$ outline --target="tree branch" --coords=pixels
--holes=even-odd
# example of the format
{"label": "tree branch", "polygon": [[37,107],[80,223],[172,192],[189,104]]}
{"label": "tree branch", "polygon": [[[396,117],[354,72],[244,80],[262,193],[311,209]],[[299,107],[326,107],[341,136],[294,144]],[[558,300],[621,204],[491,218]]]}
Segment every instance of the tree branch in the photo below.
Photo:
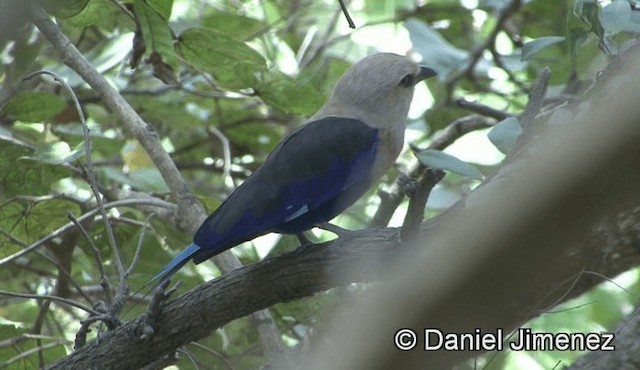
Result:
{"label": "tree branch", "polygon": [[626,318],[616,326],[614,333],[615,337],[611,345],[615,346],[615,351],[592,351],[587,353],[575,361],[567,370],[598,369],[627,369],[636,367],[640,362],[640,340],[638,340],[638,332],[640,332],[640,306],[636,306],[635,310]]}
{"label": "tree branch", "polygon": [[[609,76],[608,81],[571,115],[572,119],[563,125],[550,126],[532,143],[523,149],[523,155],[501,168],[497,175],[472,192],[464,201],[465,206],[449,210],[429,237],[429,250],[402,258],[394,275],[379,289],[348,308],[348,312],[332,317],[333,331],[325,337],[308,363],[308,369],[347,368],[387,369],[392,368],[448,368],[479,353],[474,351],[422,351],[422,341],[414,351],[400,351],[389,343],[400,328],[437,328],[446,333],[473,333],[477,327],[484,333],[502,328],[507,334],[562,297],[571,296],[596,280],[615,275],[614,265],[634,266],[640,263],[638,218],[630,226],[619,222],[631,214],[640,214],[640,168],[637,163],[640,156],[640,108],[638,104],[640,77],[637,52],[619,64],[625,67],[621,73]],[[626,230],[626,240],[606,231],[609,223]],[[582,276],[567,295],[559,286],[571,287],[575,276]]]}
{"label": "tree branch", "polygon": [[[385,280],[400,267],[395,263],[399,258],[421,254],[432,243],[418,243],[412,247],[397,245],[397,228],[355,231],[350,236],[288,253],[248,266],[201,285],[166,304],[155,321],[155,333],[147,339],[141,339],[144,315],[101,337],[100,343],[92,342],[70,355],[50,365],[47,369],[86,368],[93,366],[99,369],[137,368],[175,350],[180,346],[207,336],[226,323],[277,303],[299,299],[334,287],[362,281]],[[640,224],[640,212],[631,213],[614,229],[598,226],[572,243],[577,254],[560,254],[558,263],[584,266],[600,275],[613,276],[639,263],[640,257],[631,240]],[[583,293],[603,280],[595,275],[584,275],[566,295],[561,288],[562,301],[550,296],[545,302],[535,301],[540,297],[544,297],[557,282],[566,278],[566,271],[554,271],[554,275],[545,277],[552,285],[539,285],[520,294],[505,308],[503,301],[495,302],[504,310],[520,314],[522,305],[533,300],[545,307],[549,301],[559,303]],[[437,218],[422,225],[419,240],[429,240],[433,231],[441,221]],[[602,250],[602,238],[612,238],[610,249]],[[540,314],[536,309],[525,313],[529,319]],[[511,326],[512,322],[498,319],[497,325]],[[480,294],[475,287],[469,286],[467,294]],[[465,314],[471,314],[475,306],[469,305]],[[496,280],[497,285],[509,282]]]}
{"label": "tree branch", "polygon": [[[456,120],[439,133],[428,146],[427,149],[436,149],[441,150],[449,146],[456,140],[467,133],[477,130],[489,127],[496,122],[492,119],[477,115],[470,115]],[[393,214],[402,201],[404,193],[400,184],[396,181],[388,192],[381,194],[381,204],[369,225],[376,227],[383,227],[387,225]],[[414,178],[418,177],[420,172],[426,168],[415,158],[407,172],[407,176]]]}
{"label": "tree branch", "polygon": [[[106,107],[119,117],[125,129],[139,141],[161,174],[178,206],[177,226],[182,230],[189,233],[194,233],[203,220],[207,217],[205,210],[189,190],[186,183],[168,154],[163,148],[157,132],[140,117],[137,113],[128,103],[88,61],[78,50],[68,37],[62,33],[58,26],[52,21],[47,13],[34,1],[29,1],[29,7],[32,20],[36,26],[60,54],[62,61],[79,75],[101,96]],[[257,312],[252,319],[260,336],[263,347],[271,358],[276,359],[284,352],[284,345],[271,314],[267,312]],[[226,252],[214,258],[215,263],[226,273],[243,266],[232,253]]]}

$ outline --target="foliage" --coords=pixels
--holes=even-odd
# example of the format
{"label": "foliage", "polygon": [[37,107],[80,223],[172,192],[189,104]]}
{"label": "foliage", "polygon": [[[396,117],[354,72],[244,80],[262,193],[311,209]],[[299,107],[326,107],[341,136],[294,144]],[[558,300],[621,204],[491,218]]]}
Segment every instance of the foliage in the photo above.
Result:
{"label": "foliage", "polygon": [[[568,2],[497,0],[435,0],[418,7],[413,1],[355,1],[349,6],[358,28],[349,30],[336,1],[275,0],[238,2],[175,0],[59,0],[42,2],[94,68],[106,77],[155,131],[194,192],[211,212],[245,177],[258,167],[278,142],[319,108],[341,73],[353,62],[380,49],[404,53],[409,47],[439,73],[438,81],[418,88],[406,140],[415,148],[427,148],[448,124],[471,113],[454,102],[461,97],[475,102],[478,114],[487,105],[509,116],[490,130],[481,131],[502,153],[510,154],[523,130],[517,117],[527,106],[529,89],[544,66],[553,70],[547,97],[561,103],[545,107],[551,109],[581,96],[611,59],[631,46],[640,27],[640,12],[625,0],[606,2],[583,0]],[[172,201],[167,185],[139,142],[125,129],[96,93],[61,61],[33,26],[25,22],[12,40],[1,38],[0,139],[0,261],[45,238],[69,222],[69,213],[77,217],[97,207],[89,182],[88,170],[94,170],[107,203],[119,200],[115,190],[141,192]],[[0,277],[5,291],[57,295],[93,306],[103,298],[92,243],[102,256],[107,275],[114,285],[118,277],[104,224],[95,216],[83,223],[91,242],[74,227],[42,243],[41,247],[1,266]],[[73,339],[86,312],[57,303],[3,296],[0,300],[0,341],[19,338],[13,346],[0,347],[0,362],[11,368],[34,368],[72,352]],[[167,218],[157,217],[144,227],[149,211],[134,205],[107,209],[124,263],[131,262],[144,229],[140,259],[129,280],[133,290],[138,289],[191,239]],[[425,165],[455,172],[433,190],[426,215],[437,215],[452,198],[461,198],[496,170],[504,156],[493,154],[466,163],[456,158],[461,153],[452,147],[441,152],[430,149],[416,151],[418,159]],[[258,368],[265,360],[250,320],[244,319],[231,323],[199,343],[216,351],[217,357],[199,348],[187,348],[198,362],[213,368]],[[297,302],[279,304],[272,312],[288,346],[299,346],[338,299],[360,294],[361,286],[329,292]],[[584,330],[595,327],[610,328],[625,312],[614,309],[633,301],[633,297],[620,298],[620,291],[601,289],[592,294],[598,302],[620,302],[610,309],[596,303],[567,319],[535,322],[547,331]],[[373,190],[336,221],[348,228],[366,228],[381,202]],[[292,249],[295,238],[259,239],[234,250],[248,264],[273,252]],[[90,129],[92,168],[87,165],[86,138],[70,95],[50,78],[23,79],[28,73],[47,69],[66,81],[77,96]],[[210,263],[186,266],[178,276],[186,289],[220,274]],[[405,150],[399,161],[408,168],[418,162],[412,150]],[[554,365],[548,354],[532,354],[545,369]],[[387,190],[399,175],[396,169],[385,177],[380,187]],[[577,356],[554,353],[551,359],[570,362]],[[489,365],[515,369],[506,358]],[[533,124],[538,127],[557,114],[547,114]],[[0,1],[0,10],[18,4]],[[190,359],[180,358],[178,365],[188,367]],[[390,224],[398,226],[402,220],[395,215]],[[137,305],[125,319],[143,310]],[[318,238],[325,240],[332,234],[321,233]]]}

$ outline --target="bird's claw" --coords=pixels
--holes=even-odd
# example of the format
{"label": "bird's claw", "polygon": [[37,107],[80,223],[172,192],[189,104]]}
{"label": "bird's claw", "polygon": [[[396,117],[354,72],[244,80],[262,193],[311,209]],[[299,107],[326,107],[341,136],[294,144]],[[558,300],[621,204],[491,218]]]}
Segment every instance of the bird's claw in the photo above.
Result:
{"label": "bird's claw", "polygon": [[355,232],[351,230],[346,229],[330,223],[329,222],[325,222],[316,226],[319,228],[328,231],[335,234],[340,238],[343,238],[348,237],[354,234]]}

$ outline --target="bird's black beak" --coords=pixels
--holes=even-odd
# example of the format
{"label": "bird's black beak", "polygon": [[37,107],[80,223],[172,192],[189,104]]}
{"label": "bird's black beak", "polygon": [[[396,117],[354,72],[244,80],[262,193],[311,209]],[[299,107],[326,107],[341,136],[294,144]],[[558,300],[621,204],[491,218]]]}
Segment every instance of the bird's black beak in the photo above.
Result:
{"label": "bird's black beak", "polygon": [[419,73],[416,75],[415,79],[415,83],[417,83],[428,78],[432,77],[437,75],[437,72],[431,68],[424,66],[423,67],[421,64]]}

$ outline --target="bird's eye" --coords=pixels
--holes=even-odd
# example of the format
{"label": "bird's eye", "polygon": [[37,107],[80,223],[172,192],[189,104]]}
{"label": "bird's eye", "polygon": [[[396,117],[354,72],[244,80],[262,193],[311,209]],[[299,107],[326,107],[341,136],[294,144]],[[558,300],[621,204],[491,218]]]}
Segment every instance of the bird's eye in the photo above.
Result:
{"label": "bird's eye", "polygon": [[399,85],[405,87],[412,87],[414,84],[414,77],[412,74],[408,74],[402,78]]}

